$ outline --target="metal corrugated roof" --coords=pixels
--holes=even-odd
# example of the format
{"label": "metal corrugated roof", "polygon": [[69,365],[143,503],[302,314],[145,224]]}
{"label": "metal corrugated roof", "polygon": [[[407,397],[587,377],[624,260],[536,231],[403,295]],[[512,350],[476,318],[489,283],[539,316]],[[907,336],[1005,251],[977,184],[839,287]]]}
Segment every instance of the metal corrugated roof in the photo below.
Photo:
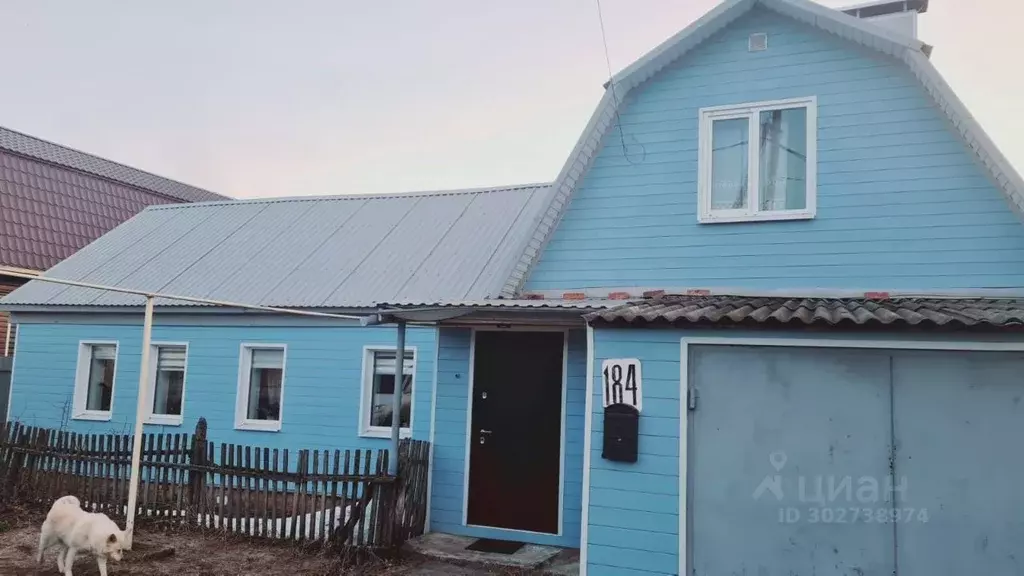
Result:
{"label": "metal corrugated roof", "polygon": [[979,298],[957,299],[902,298],[894,299],[792,298],[758,298],[731,296],[670,296],[650,300],[633,302],[612,309],[594,312],[585,316],[588,322],[620,323],[637,325],[661,323],[678,324],[762,324],[889,325],[978,326],[1003,327],[1024,325],[1024,300]]}
{"label": "metal corrugated roof", "polygon": [[0,127],[0,265],[35,270],[46,270],[150,205],[197,201],[222,200],[226,198]]}
{"label": "metal corrugated roof", "polygon": [[1015,212],[1024,218],[1024,181],[967,109],[928,58],[930,47],[918,39],[903,36],[866,21],[818,4],[810,0],[725,0],[696,21],[649,52],[617,74],[607,83],[605,93],[554,183],[546,212],[506,283],[502,294],[509,298],[519,293],[561,219],[575,192],[596,157],[606,133],[615,126],[619,109],[630,101],[629,93],[666,67],[679,59],[738,18],[759,5],[866,47],[894,57],[905,64],[932,98],[936,106],[949,120],[957,133],[987,171],[992,182],[1000,189]]}
{"label": "metal corrugated roof", "polygon": [[0,147],[15,153],[113,180],[164,195],[172,199],[189,202],[219,201],[227,198],[209,191],[156,175],[13,130],[0,126]]}
{"label": "metal corrugated roof", "polygon": [[[498,296],[511,268],[542,214],[547,184],[511,187],[394,195],[289,198],[150,207],[47,272],[53,277],[155,292],[271,306],[339,308],[373,306],[380,302],[420,302],[482,300]],[[143,297],[32,281],[2,300],[4,305],[141,306]],[[184,304],[158,301],[160,305]]]}

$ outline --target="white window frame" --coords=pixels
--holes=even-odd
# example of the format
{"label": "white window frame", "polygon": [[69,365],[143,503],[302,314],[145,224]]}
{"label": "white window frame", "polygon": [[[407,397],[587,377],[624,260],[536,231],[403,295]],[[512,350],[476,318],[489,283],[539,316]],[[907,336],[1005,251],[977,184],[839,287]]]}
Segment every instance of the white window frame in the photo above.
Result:
{"label": "white window frame", "polygon": [[[287,345],[278,343],[244,342],[240,346],[238,382],[236,394],[235,421],[235,429],[242,430],[277,432],[281,430],[284,417],[285,384],[287,379]],[[253,349],[282,349],[282,376],[278,420],[256,420],[247,418],[247,412],[251,372],[252,354]]]}
{"label": "white window frame", "polygon": [[[715,223],[812,219],[816,214],[817,137],[817,96],[808,97],[700,108],[699,113],[698,217],[699,223]],[[759,116],[762,111],[806,108],[807,145],[806,204],[804,209],[767,211],[760,210],[759,169]],[[749,139],[747,207],[742,209],[712,210],[712,125],[713,121],[748,118]]]}
{"label": "white window frame", "polygon": [[[116,387],[119,359],[119,342],[115,340],[84,340],[79,342],[73,399],[72,419],[78,420],[111,421],[116,395]],[[89,374],[92,357],[92,346],[113,345],[115,349],[114,356],[114,374],[111,384],[111,402],[109,411],[91,410],[87,409]]]}
{"label": "white window frame", "polygon": [[[372,399],[372,392],[374,364],[374,352],[390,352],[396,354],[397,363],[397,346],[379,345],[369,345],[363,347],[363,362],[362,366],[359,427],[361,437],[376,438],[391,438],[391,427],[370,426],[370,410]],[[411,394],[410,419],[408,428],[400,428],[400,438],[411,438],[415,419],[416,390],[418,359],[417,346],[407,346],[404,351],[412,353],[412,362],[410,396]],[[396,389],[400,387],[400,383],[396,382]]]}
{"label": "white window frame", "polygon": [[[148,387],[148,399],[145,422],[147,424],[175,426],[179,426],[183,423],[186,389],[188,375],[189,347],[189,342],[177,342],[162,341],[158,342],[151,342]],[[181,415],[153,414],[153,405],[156,389],[156,380],[158,371],[159,351],[160,347],[185,347],[185,361],[181,396],[182,406]]]}

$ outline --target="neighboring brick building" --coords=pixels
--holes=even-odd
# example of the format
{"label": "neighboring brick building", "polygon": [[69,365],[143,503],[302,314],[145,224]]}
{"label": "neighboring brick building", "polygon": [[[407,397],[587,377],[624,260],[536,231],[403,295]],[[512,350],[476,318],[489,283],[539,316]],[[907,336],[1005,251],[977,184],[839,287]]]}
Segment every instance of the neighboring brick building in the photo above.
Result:
{"label": "neighboring brick building", "polygon": [[[0,126],[0,266],[22,269],[27,272],[43,272],[150,205],[224,200],[226,197],[8,129]],[[13,345],[7,343],[7,315],[0,314],[0,357],[11,354]],[[26,281],[0,273],[0,298]]]}

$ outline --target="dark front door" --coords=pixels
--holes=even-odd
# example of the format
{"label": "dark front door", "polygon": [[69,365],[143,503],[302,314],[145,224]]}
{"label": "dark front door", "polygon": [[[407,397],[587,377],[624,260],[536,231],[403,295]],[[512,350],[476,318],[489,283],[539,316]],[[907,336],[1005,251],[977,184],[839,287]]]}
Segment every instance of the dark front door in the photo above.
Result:
{"label": "dark front door", "polygon": [[467,519],[470,525],[484,526],[555,534],[558,530],[559,508],[561,427],[564,332],[478,331],[475,336],[475,343]]}

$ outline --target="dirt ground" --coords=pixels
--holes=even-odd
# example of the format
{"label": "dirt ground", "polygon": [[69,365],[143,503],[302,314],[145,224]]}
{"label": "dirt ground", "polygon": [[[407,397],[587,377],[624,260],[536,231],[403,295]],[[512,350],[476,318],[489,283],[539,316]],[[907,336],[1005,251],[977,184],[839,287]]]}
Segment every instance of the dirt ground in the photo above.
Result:
{"label": "dirt ground", "polygon": [[[370,561],[355,567],[340,560],[337,553],[324,552],[317,548],[303,548],[295,545],[258,542],[239,537],[166,529],[146,525],[138,527],[133,550],[126,552],[123,562],[107,564],[109,576],[349,576],[472,576],[490,574],[512,574],[451,566],[414,559],[399,561]],[[0,513],[0,576],[55,576],[59,574],[56,564],[56,549],[47,552],[41,565],[36,563],[35,556],[43,514],[7,510]],[[74,575],[79,576],[98,576],[97,566],[93,558],[80,555],[74,565]]]}

